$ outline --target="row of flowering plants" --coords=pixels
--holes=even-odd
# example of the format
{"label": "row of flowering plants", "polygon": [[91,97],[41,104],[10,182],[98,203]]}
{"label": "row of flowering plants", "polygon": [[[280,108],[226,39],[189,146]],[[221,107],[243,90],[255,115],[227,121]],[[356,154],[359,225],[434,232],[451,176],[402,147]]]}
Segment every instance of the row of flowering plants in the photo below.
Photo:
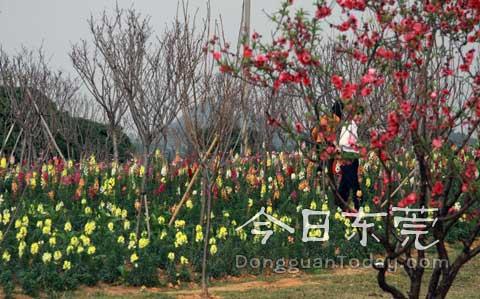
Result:
{"label": "row of flowering plants", "polygon": [[[97,162],[93,156],[88,160],[76,162],[54,159],[42,165],[9,164],[4,157],[0,162],[0,280],[7,295],[19,284],[27,294],[35,295],[42,290],[54,292],[74,288],[81,284],[94,284],[100,281],[124,283],[134,285],[180,284],[187,281],[197,281],[201,262],[203,234],[202,227],[198,225],[201,206],[201,185],[197,183],[173,225],[167,226],[173,210],[182,196],[197,166],[195,162],[178,157],[169,164],[157,153],[150,169],[143,169],[139,160],[133,160],[121,164]],[[326,193],[321,177],[317,175],[318,167],[299,153],[268,153],[263,159],[259,156],[232,157],[216,180],[209,247],[209,272],[212,277],[241,274],[244,270],[258,273],[262,268],[239,269],[235,263],[235,256],[262,257],[273,259],[354,257],[359,258],[375,252],[377,248],[374,239],[364,249],[355,238],[349,242],[346,238],[356,230],[351,226],[353,219],[346,217],[328,200],[333,195]],[[269,215],[296,229],[291,233],[272,223],[274,233],[265,245],[261,244],[262,236],[250,234],[251,226],[235,230],[258,213],[263,206]],[[378,160],[373,155],[362,161],[361,174],[365,213],[381,203],[370,195],[378,185]],[[324,242],[302,242],[302,209],[331,212],[330,229],[314,229],[309,232],[309,237],[325,237]],[[135,232],[137,201],[139,197],[139,184],[143,176],[148,176],[147,192],[150,203],[151,239],[143,231],[138,238]],[[375,226],[382,226],[381,219],[373,219]],[[405,166],[408,171],[409,159],[406,154]]]}

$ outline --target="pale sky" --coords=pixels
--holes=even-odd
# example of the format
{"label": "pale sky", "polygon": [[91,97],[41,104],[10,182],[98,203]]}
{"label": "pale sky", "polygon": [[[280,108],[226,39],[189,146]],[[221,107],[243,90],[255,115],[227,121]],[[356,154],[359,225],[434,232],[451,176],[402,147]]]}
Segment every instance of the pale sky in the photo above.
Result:
{"label": "pale sky", "polygon": [[[110,0],[0,0],[0,44],[3,49],[12,54],[23,45],[29,48],[37,48],[43,44],[44,49],[50,60],[51,66],[73,74],[73,70],[68,55],[72,44],[83,38],[89,38],[87,20],[92,13],[96,17],[105,9],[112,10],[117,2],[120,7],[134,7],[142,13],[151,17],[151,24],[156,33],[162,32],[165,25],[173,20],[176,14],[177,0],[120,0],[116,1]],[[242,0],[211,0],[212,17],[215,18],[221,15],[224,23],[225,33],[233,45],[236,41],[241,18]],[[281,0],[252,0],[252,29],[265,35],[273,28],[264,11],[271,13],[280,7]],[[206,0],[190,0],[190,9],[194,11],[199,8],[199,16],[206,16]],[[313,10],[313,0],[295,0],[295,6]]]}

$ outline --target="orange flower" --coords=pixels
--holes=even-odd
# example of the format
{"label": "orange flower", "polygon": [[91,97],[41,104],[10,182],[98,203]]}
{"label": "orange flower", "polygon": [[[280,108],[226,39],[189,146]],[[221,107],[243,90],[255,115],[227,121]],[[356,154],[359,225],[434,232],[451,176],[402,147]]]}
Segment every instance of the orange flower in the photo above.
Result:
{"label": "orange flower", "polygon": [[14,194],[16,194],[18,190],[18,186],[16,182],[14,180],[12,183],[12,190]]}
{"label": "orange flower", "polygon": [[299,186],[299,190],[304,191],[309,188],[309,184],[307,180],[302,180],[304,181],[300,182]]}
{"label": "orange flower", "polygon": [[276,190],[274,193],[273,198],[274,196],[274,199],[278,200],[280,198],[280,194],[279,190]]}

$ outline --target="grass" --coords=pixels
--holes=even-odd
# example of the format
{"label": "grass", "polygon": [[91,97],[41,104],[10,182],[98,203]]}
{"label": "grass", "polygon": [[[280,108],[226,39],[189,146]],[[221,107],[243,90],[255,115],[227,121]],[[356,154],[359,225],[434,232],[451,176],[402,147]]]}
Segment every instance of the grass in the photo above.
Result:
{"label": "grass", "polygon": [[[212,283],[210,293],[217,297],[224,298],[259,298],[267,299],[292,298],[391,298],[388,294],[379,289],[376,280],[376,271],[372,269],[350,269],[337,269],[321,270],[315,273],[287,274],[264,276],[259,276],[254,279],[250,278],[243,278],[236,281],[218,282]],[[168,289],[147,289],[142,291],[138,289],[124,288],[128,293],[122,294],[122,290],[117,290],[113,292],[109,289],[86,293],[80,290],[65,296],[65,298],[85,298],[100,299],[123,298],[199,298],[199,287],[183,287],[178,290]],[[447,298],[479,298],[479,292],[480,278],[478,270],[480,266],[480,257],[476,257],[461,270]],[[404,290],[408,285],[408,278],[400,268],[397,272],[387,274],[387,281]],[[422,288],[422,297],[425,297],[426,281]],[[429,277],[431,271],[427,270],[425,274],[425,278]]]}
{"label": "grass", "polygon": [[[235,299],[250,298],[270,299],[287,298],[371,298],[391,298],[388,294],[379,289],[376,280],[376,271],[369,268],[357,269],[346,268],[342,269],[320,269],[312,273],[283,274],[252,276],[213,282],[209,291],[217,298]],[[200,288],[196,285],[184,285],[178,289],[168,288],[137,288],[118,286],[108,286],[102,285],[91,288],[83,287],[76,291],[62,294],[58,297],[63,298],[118,299],[132,298],[137,299],[158,298],[162,299],[173,298],[200,298]],[[462,268],[449,293],[448,298],[480,298],[478,287],[480,283],[479,269],[480,265],[480,257],[476,257]],[[405,291],[408,284],[408,278],[402,269],[398,268],[396,272],[387,273],[387,281]],[[422,287],[422,293],[421,297],[425,297],[425,292],[428,282],[425,281]],[[430,275],[431,271],[427,269],[423,280],[427,280]]]}

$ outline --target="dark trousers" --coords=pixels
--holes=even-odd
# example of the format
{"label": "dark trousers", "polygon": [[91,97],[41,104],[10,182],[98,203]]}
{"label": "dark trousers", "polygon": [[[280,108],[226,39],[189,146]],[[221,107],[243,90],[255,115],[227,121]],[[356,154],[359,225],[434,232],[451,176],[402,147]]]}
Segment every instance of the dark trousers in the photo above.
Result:
{"label": "dark trousers", "polygon": [[361,190],[358,181],[358,173],[359,161],[358,159],[350,160],[350,164],[340,166],[342,175],[339,187],[339,193],[343,200],[347,202],[348,201],[350,190],[353,194],[353,199],[355,208],[358,212],[360,205],[360,198],[356,196],[357,190]]}

